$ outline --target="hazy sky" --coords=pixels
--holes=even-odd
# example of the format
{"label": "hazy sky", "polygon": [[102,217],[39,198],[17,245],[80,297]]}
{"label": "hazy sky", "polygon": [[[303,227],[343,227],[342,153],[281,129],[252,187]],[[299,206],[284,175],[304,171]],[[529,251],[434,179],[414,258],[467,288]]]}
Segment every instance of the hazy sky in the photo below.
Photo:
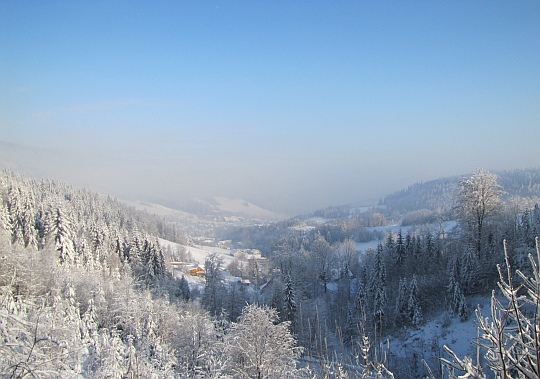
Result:
{"label": "hazy sky", "polygon": [[540,166],[540,2],[536,1],[78,1],[0,1],[0,140],[48,151],[30,163],[47,175],[117,196],[179,199],[188,195],[220,195],[248,200],[268,208],[289,214],[334,205],[375,199],[419,181],[470,172],[479,167],[497,170]]}

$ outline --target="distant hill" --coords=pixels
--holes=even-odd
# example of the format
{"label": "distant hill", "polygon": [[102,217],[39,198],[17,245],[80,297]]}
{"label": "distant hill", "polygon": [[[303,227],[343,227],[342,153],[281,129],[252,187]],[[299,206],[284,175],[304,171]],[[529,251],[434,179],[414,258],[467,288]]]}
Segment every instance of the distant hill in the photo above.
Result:
{"label": "distant hill", "polygon": [[284,220],[286,217],[260,207],[241,199],[231,199],[223,197],[214,197],[203,199],[193,199],[187,203],[167,206],[150,202],[121,200],[124,202],[140,210],[161,216],[170,221],[179,222],[177,221],[197,222],[207,218],[213,220],[217,218],[234,222],[243,219],[251,221],[264,221],[264,222]]}
{"label": "distant hill", "polygon": [[[447,211],[451,209],[454,203],[460,181],[471,174],[466,175],[443,178],[415,184],[407,188],[389,195],[382,200],[380,205],[384,205],[390,209],[402,212],[410,212],[422,209]],[[506,193],[504,197],[516,197],[533,198],[540,197],[540,168],[533,168],[529,169],[520,169],[504,171],[491,171],[498,176],[498,181]]]}

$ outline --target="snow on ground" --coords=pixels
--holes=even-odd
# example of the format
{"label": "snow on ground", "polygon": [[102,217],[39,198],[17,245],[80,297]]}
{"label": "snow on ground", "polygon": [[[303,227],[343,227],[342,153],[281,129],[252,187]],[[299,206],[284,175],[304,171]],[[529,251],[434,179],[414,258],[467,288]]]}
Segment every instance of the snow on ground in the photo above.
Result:
{"label": "snow on ground", "polygon": [[[164,239],[159,239],[160,246],[164,248],[170,246],[173,251],[184,249],[186,254],[190,254],[192,258],[192,262],[184,262],[203,267],[206,259],[211,253],[217,253],[222,258],[223,262],[222,268],[225,269],[235,258],[231,255],[231,251],[229,250],[213,246],[196,245],[192,246],[181,245]],[[200,290],[204,285],[205,281],[204,277],[191,276],[182,271],[179,267],[172,273],[179,278],[183,275],[187,280],[191,288],[198,287]],[[224,270],[223,275],[226,282],[233,281],[235,282],[241,280],[241,278],[234,277]]]}
{"label": "snow on ground", "polygon": [[222,211],[245,215],[249,217],[273,220],[280,220],[286,217],[260,207],[244,200],[238,199],[231,199],[224,197],[215,197],[214,200],[218,203],[217,207]]}
{"label": "snow on ground", "polygon": [[476,360],[476,351],[477,347],[475,343],[478,331],[476,323],[475,309],[479,306],[482,312],[483,317],[490,317],[490,297],[476,297],[468,300],[470,315],[468,321],[462,322],[457,318],[450,318],[443,314],[418,329],[409,329],[400,335],[390,338],[390,360],[410,362],[414,356],[424,359],[432,365],[436,360],[437,354],[452,361],[452,357],[444,351],[443,346],[446,345],[460,358],[467,356],[472,357],[474,363]]}
{"label": "snow on ground", "polygon": [[160,246],[165,247],[170,246],[174,250],[185,249],[185,253],[191,254],[193,261],[188,263],[197,263],[203,266],[207,257],[212,253],[216,253],[223,259],[223,263],[225,267],[231,263],[235,258],[231,255],[231,251],[226,249],[221,248],[212,246],[197,245],[189,246],[183,245],[159,238]]}
{"label": "snow on ground", "polygon": [[161,205],[147,202],[137,201],[132,201],[121,199],[121,202],[138,210],[142,211],[159,216],[167,218],[171,218],[172,217],[177,219],[195,221],[197,217],[189,213],[182,211],[174,209]]}

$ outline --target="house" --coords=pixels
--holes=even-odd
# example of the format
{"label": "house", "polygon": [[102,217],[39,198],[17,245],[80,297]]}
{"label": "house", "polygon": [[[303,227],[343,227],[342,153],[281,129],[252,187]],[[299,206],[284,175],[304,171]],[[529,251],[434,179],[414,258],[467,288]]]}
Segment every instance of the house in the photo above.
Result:
{"label": "house", "polygon": [[171,268],[172,273],[175,278],[179,279],[181,278],[183,274],[187,273],[189,270],[189,268],[196,267],[190,263],[178,261],[173,261],[169,263]]}
{"label": "house", "polygon": [[192,276],[200,277],[204,277],[205,275],[205,270],[199,264],[198,266],[189,270],[189,274]]}

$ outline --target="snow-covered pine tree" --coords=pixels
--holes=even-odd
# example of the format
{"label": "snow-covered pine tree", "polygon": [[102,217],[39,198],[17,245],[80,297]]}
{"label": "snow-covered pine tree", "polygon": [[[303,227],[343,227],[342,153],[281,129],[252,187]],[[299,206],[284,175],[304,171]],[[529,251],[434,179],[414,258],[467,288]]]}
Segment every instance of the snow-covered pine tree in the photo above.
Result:
{"label": "snow-covered pine tree", "polygon": [[540,205],[536,204],[532,212],[532,218],[531,216],[532,222],[531,226],[532,228],[532,232],[534,236],[539,236],[540,234]]}
{"label": "snow-covered pine tree", "polygon": [[23,244],[23,234],[21,224],[22,214],[23,210],[22,201],[22,190],[20,187],[10,186],[8,191],[7,200],[9,215],[9,221],[8,225],[10,226],[11,240],[12,244],[18,243]]}
{"label": "snow-covered pine tree", "polygon": [[533,221],[532,212],[527,209],[523,212],[520,221],[518,225],[518,230],[520,235],[520,239],[524,242],[521,242],[526,246],[532,248],[534,247],[534,230],[532,225]]}
{"label": "snow-covered pine tree", "polygon": [[476,252],[472,246],[466,246],[463,253],[458,262],[460,263],[459,270],[460,276],[458,279],[462,286],[463,291],[469,294],[475,293],[478,289],[479,281],[479,277],[478,273],[479,269],[479,261]]}
{"label": "snow-covered pine tree", "polygon": [[421,236],[419,235],[417,235],[414,239],[415,242],[414,253],[415,258],[419,259],[422,257],[423,257],[424,252],[423,245],[423,240]]}
{"label": "snow-covered pine tree", "polygon": [[468,318],[468,313],[467,306],[464,294],[457,278],[458,275],[457,270],[457,264],[455,263],[451,266],[453,267],[449,275],[449,281],[447,287],[447,299],[449,311],[453,316],[458,315],[463,322]]}
{"label": "snow-covered pine tree", "polygon": [[422,310],[420,305],[419,294],[418,286],[416,277],[414,274],[409,285],[409,293],[407,307],[407,311],[409,320],[414,327],[418,327],[422,324],[423,320]]}
{"label": "snow-covered pine tree", "polygon": [[357,324],[355,321],[353,306],[348,302],[346,310],[347,309],[345,326],[343,330],[343,339],[346,344],[351,344],[358,332]]}
{"label": "snow-covered pine tree", "polygon": [[297,308],[293,286],[292,280],[290,275],[287,275],[285,282],[284,305],[284,315],[283,319],[290,322],[291,329],[294,333],[297,312]]}
{"label": "snow-covered pine tree", "polygon": [[178,288],[179,298],[186,302],[190,300],[191,296],[191,293],[189,285],[187,280],[183,274],[182,277],[179,282]]}
{"label": "snow-covered pine tree", "polygon": [[387,298],[386,291],[386,269],[383,258],[383,249],[381,244],[379,243],[375,257],[375,262],[373,270],[372,284],[373,304],[373,308],[372,315],[376,328],[379,332],[381,331],[385,321],[384,317],[386,313]]}
{"label": "snow-covered pine tree", "polygon": [[4,202],[1,198],[0,200],[0,228],[1,228],[7,232],[11,232],[11,225],[8,207],[6,202]]}
{"label": "snow-covered pine tree", "polygon": [[202,297],[202,303],[212,316],[217,316],[223,307],[225,290],[224,281],[222,270],[222,259],[217,253],[211,253],[205,261],[205,285]]}
{"label": "snow-covered pine tree", "polygon": [[428,231],[425,236],[425,243],[426,255],[427,259],[432,260],[433,260],[436,254],[435,253],[435,246],[434,239],[432,233]]}
{"label": "snow-covered pine tree", "polygon": [[391,257],[392,256],[395,254],[395,246],[394,237],[392,232],[389,232],[385,241],[384,251]]}
{"label": "snow-covered pine tree", "polygon": [[414,241],[410,233],[410,231],[408,231],[405,238],[405,252],[408,257],[413,256],[414,250]]}
{"label": "snow-covered pine tree", "polygon": [[70,223],[68,218],[59,205],[54,211],[54,216],[52,220],[50,234],[55,243],[55,247],[59,254],[58,258],[60,263],[69,265],[74,263],[74,247],[71,235]]}
{"label": "snow-covered pine tree", "polygon": [[402,265],[405,260],[406,256],[406,251],[404,238],[403,237],[401,228],[400,227],[397,237],[395,248],[395,256],[396,262],[398,265]]}
{"label": "snow-covered pine tree", "polygon": [[37,232],[35,227],[34,201],[31,194],[31,193],[25,197],[24,203],[21,223],[21,227],[23,235],[24,246],[37,250],[38,246]]}
{"label": "snow-covered pine tree", "polygon": [[408,313],[408,308],[409,292],[406,279],[401,277],[399,284],[394,313],[395,322],[397,326],[403,326],[409,322]]}
{"label": "snow-covered pine tree", "polygon": [[368,284],[368,278],[367,269],[366,265],[363,265],[361,270],[360,275],[356,283],[354,298],[354,303],[355,309],[357,313],[358,318],[366,318],[366,313],[370,308],[370,301],[373,297],[370,291],[372,288]]}

